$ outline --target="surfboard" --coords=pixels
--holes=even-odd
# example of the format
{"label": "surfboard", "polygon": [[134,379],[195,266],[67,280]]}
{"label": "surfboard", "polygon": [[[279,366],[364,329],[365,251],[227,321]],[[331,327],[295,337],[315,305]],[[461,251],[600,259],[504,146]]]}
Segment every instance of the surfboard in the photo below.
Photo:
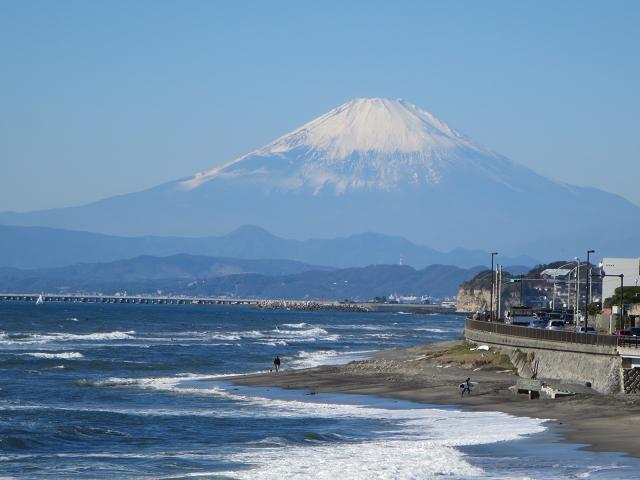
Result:
{"label": "surfboard", "polygon": [[[473,391],[479,384],[476,382],[471,381],[470,383],[469,381],[469,389]],[[465,388],[465,386],[466,382],[464,382],[459,385],[459,388]]]}

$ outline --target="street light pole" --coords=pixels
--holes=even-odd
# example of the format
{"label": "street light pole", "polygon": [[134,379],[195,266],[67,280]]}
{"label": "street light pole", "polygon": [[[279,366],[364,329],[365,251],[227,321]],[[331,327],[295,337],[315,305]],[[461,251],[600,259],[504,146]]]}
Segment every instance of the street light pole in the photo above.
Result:
{"label": "street light pole", "polygon": [[585,332],[588,325],[588,308],[591,301],[591,292],[590,288],[591,280],[591,273],[590,254],[595,252],[595,250],[587,250],[587,276],[586,280],[585,301]]}
{"label": "street light pole", "polygon": [[575,257],[576,263],[576,291],[575,295],[574,318],[574,322],[578,325],[579,304],[581,303],[579,301],[580,297],[579,291],[580,269],[579,271],[580,265],[580,261],[579,257]]}
{"label": "street light pole", "polygon": [[624,293],[624,274],[620,274],[621,289],[620,296],[620,329],[622,330],[624,327],[623,323],[624,321],[624,301],[623,297]]}
{"label": "street light pole", "polygon": [[[502,281],[502,265],[497,265],[497,288],[496,286],[497,293],[497,305],[496,309],[497,311],[497,315],[496,320],[500,322],[502,317],[501,306],[501,294],[502,287],[501,289]],[[637,285],[637,279],[636,282]]]}
{"label": "street light pole", "polygon": [[490,304],[490,320],[493,321],[494,319],[493,300],[494,288],[495,290],[494,281],[494,257],[499,254],[497,253],[499,252],[491,252],[491,281]]}

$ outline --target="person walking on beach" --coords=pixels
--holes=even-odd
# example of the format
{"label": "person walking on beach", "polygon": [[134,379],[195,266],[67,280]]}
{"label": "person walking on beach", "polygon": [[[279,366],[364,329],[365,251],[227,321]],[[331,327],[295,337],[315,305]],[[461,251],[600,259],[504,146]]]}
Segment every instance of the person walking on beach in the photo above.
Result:
{"label": "person walking on beach", "polygon": [[460,386],[462,389],[461,396],[464,396],[464,393],[467,392],[469,396],[471,393],[471,383],[470,378],[467,378]]}
{"label": "person walking on beach", "polygon": [[278,373],[281,363],[279,356],[276,356],[273,362],[276,373]]}

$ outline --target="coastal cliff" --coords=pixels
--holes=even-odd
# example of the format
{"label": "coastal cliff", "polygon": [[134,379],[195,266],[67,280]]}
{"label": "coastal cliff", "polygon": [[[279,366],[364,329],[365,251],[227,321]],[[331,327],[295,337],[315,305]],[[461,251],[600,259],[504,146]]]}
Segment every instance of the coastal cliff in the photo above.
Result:
{"label": "coastal cliff", "polygon": [[472,312],[489,310],[490,306],[490,289],[475,289],[468,287],[461,286],[458,291],[456,299],[456,310],[460,312]]}
{"label": "coastal cliff", "polygon": [[[491,271],[487,270],[479,273],[472,279],[461,284],[458,290],[456,300],[456,310],[459,312],[473,312],[489,310],[491,303]],[[504,311],[512,306],[520,303],[519,292],[515,287],[510,285],[502,288],[502,311]],[[507,272],[503,272],[503,281],[512,277]],[[494,308],[497,299],[494,294]]]}

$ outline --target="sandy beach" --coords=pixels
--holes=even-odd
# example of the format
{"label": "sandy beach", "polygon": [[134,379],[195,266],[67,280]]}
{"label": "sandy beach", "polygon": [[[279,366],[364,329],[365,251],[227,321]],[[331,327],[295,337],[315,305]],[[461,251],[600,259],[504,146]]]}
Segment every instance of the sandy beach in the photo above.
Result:
{"label": "sandy beach", "polygon": [[[369,360],[336,366],[324,366],[301,370],[286,370],[275,372],[224,379],[243,386],[269,386],[290,389],[306,389],[311,395],[325,392],[375,395],[424,403],[454,406],[480,411],[498,411],[513,415],[549,419],[557,432],[561,434],[571,443],[582,444],[595,451],[620,452],[640,458],[640,397],[627,395],[607,396],[576,385],[567,385],[576,395],[559,399],[543,399],[529,400],[526,396],[513,394],[508,388],[516,383],[517,377],[511,370],[493,362],[481,363],[492,354],[478,352],[473,364],[460,362],[455,355],[442,355],[444,351],[463,342],[447,342],[380,352]],[[459,386],[468,377],[480,384],[472,395],[461,398]]]}

